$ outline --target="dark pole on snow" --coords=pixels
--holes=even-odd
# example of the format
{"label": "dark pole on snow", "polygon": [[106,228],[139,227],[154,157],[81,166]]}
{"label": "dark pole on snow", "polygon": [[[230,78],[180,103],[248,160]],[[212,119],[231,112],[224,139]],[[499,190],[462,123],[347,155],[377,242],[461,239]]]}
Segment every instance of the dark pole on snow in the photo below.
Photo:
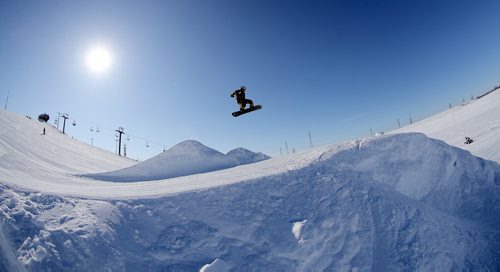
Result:
{"label": "dark pole on snow", "polygon": [[119,133],[119,142],[118,151],[118,155],[121,156],[121,138],[122,134],[124,134],[123,130],[125,129],[122,127],[120,127],[115,131]]}
{"label": "dark pole on snow", "polygon": [[61,116],[64,118],[63,128],[63,132],[62,130],[63,134],[65,134],[65,124],[67,119],[69,118],[67,113],[65,113]]}

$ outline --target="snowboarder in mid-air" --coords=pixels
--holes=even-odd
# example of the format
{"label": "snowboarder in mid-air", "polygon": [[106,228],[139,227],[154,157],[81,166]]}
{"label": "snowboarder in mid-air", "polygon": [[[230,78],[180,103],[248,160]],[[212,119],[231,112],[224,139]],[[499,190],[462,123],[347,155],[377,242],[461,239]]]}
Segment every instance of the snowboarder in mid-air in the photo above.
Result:
{"label": "snowboarder in mid-air", "polygon": [[[262,107],[263,106],[259,105],[254,106],[254,104],[252,100],[248,99],[246,99],[245,94],[246,88],[245,86],[241,86],[238,90],[234,91],[231,95],[231,97],[235,97],[236,95],[236,101],[239,105],[240,107],[240,111],[234,112],[231,114],[235,117],[248,112],[262,108]],[[251,106],[247,109],[245,109],[247,104]]]}
{"label": "snowboarder in mid-air", "polygon": [[240,111],[243,111],[248,103],[249,105],[250,103],[250,108],[253,108],[254,106],[253,101],[248,99],[246,99],[245,94],[246,88],[245,86],[241,86],[240,89],[237,90],[232,93],[231,96],[232,97],[236,96],[236,100],[237,102],[240,106]]}

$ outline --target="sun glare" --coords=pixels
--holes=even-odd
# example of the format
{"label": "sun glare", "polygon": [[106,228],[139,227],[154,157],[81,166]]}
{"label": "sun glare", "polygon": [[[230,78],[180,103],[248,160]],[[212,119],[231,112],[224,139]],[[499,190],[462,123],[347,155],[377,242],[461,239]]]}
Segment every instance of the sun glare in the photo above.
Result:
{"label": "sun glare", "polygon": [[86,64],[90,71],[96,74],[101,74],[109,70],[110,67],[112,62],[112,58],[110,53],[109,50],[101,46],[97,46],[89,50],[86,57]]}

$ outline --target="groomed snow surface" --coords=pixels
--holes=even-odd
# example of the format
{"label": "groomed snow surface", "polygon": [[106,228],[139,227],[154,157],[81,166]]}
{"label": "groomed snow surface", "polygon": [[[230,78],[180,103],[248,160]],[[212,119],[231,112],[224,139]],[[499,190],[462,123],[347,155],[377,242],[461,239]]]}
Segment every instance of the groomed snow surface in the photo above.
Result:
{"label": "groomed snow surface", "polygon": [[[201,159],[192,165],[182,163],[178,168],[196,170],[196,166],[216,163],[218,171],[184,176],[160,180],[151,179],[161,171],[148,162],[138,163],[81,143],[47,126],[47,135],[40,135],[44,124],[4,111],[0,111],[0,256],[0,271],[309,271],[387,271],[400,270],[439,271],[460,270],[491,271],[500,270],[500,180],[498,123],[500,102],[499,91],[413,125],[438,136],[431,138],[422,133],[387,134],[382,136],[315,148],[310,151],[229,168],[219,167],[226,156],[191,141],[180,145],[182,152],[171,153]],[[444,132],[455,124],[476,141],[471,145],[466,145],[451,133]],[[106,181],[91,179],[89,174],[98,174],[117,178]],[[126,180],[126,169],[133,169],[134,179]],[[163,174],[177,169],[162,164]],[[154,161],[169,161],[159,155]],[[214,154],[219,158],[214,160],[208,154]]]}

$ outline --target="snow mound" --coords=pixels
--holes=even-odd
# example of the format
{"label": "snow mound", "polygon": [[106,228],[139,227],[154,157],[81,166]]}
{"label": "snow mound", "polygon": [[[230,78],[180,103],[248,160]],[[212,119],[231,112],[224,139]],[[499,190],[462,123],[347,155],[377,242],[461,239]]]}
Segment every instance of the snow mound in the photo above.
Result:
{"label": "snow mound", "polygon": [[241,165],[248,164],[252,163],[269,159],[270,157],[262,153],[256,153],[244,148],[238,148],[230,151],[226,154],[228,157],[232,157],[236,159],[240,166]]}
{"label": "snow mound", "polygon": [[500,269],[500,174],[500,167],[497,163],[472,156],[469,152],[448,145],[441,141],[428,138],[422,134],[383,135],[374,139],[357,141],[333,148],[301,168],[238,183],[159,198],[116,201],[98,201],[17,191],[4,185],[0,186],[0,219],[2,230],[0,244],[5,253],[0,255],[0,269],[16,268],[16,262],[32,272],[49,268],[53,270],[194,271],[205,270],[272,271],[496,271]]}
{"label": "snow mound", "polygon": [[255,162],[269,157],[259,153],[254,153],[248,150],[231,152],[227,155],[206,146],[197,141],[189,140],[178,144],[166,151],[150,159],[127,168],[110,172],[84,175],[86,177],[105,181],[128,182],[158,180],[190,175],[220,170],[237,166],[246,163]]}
{"label": "snow mound", "polygon": [[450,146],[443,141],[430,138],[421,133],[407,133],[388,136],[382,136],[376,139],[360,140],[350,149],[339,152],[333,151],[325,153],[322,158],[344,171],[356,173],[359,178],[386,186],[391,189],[416,200],[427,203],[440,210],[462,216],[467,219],[476,219],[489,220],[500,226],[500,207],[493,208],[489,203],[500,204],[500,176],[498,164],[471,155],[469,151]]}

